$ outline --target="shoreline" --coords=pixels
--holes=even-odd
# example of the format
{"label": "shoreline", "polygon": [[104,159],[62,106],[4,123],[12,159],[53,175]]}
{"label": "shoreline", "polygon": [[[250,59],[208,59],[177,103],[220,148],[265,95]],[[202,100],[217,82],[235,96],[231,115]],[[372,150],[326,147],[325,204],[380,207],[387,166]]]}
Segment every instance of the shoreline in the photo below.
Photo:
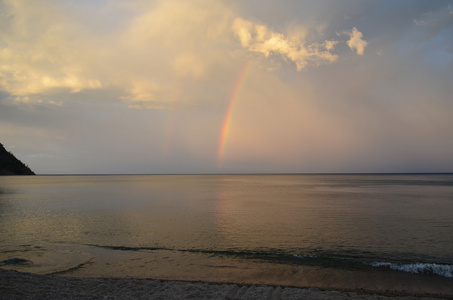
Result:
{"label": "shoreline", "polygon": [[[268,294],[273,295],[277,291],[295,289],[292,293],[313,293],[314,289],[325,292],[335,291],[339,294],[331,299],[343,298],[350,299],[349,293],[365,294],[366,297],[352,299],[366,299],[374,295],[393,298],[404,297],[453,299],[453,279],[436,275],[426,275],[409,273],[381,268],[349,269],[303,265],[277,264],[260,260],[247,260],[231,257],[209,256],[198,253],[171,251],[121,251],[96,247],[53,245],[53,247],[20,247],[16,249],[10,249],[3,259],[15,257],[25,261],[0,267],[1,288],[9,291],[12,296],[5,299],[11,299],[14,292],[11,287],[21,288],[20,282],[26,282],[33,293],[40,290],[35,285],[55,286],[49,289],[49,296],[72,282],[85,285],[97,280],[109,285],[112,280],[126,286],[131,284],[128,280],[143,282],[168,282],[167,288],[175,289],[185,283],[188,289],[204,289],[206,284],[217,286],[222,299],[231,291],[225,291],[226,287],[219,288],[225,285],[231,289],[235,286],[261,287],[266,285]],[[6,285],[8,275],[20,283],[10,281]],[[290,296],[276,299],[298,299]],[[312,299],[326,298],[314,295]],[[179,282],[175,287],[169,282]],[[202,293],[193,298],[203,298]],[[133,284],[127,289],[134,289]],[[185,288],[180,292],[185,295]],[[93,290],[94,295],[100,291]],[[6,292],[0,292],[1,297]],[[70,294],[69,290],[64,298]],[[206,299],[219,299],[211,297]],[[113,289],[113,293],[119,292]],[[75,286],[74,290],[80,289]]]}
{"label": "shoreline", "polygon": [[0,299],[102,299],[121,299],[128,298],[137,299],[141,298],[146,299],[282,299],[379,299],[384,300],[389,299],[453,299],[453,295],[447,295],[417,294],[389,291],[372,292],[361,289],[328,289],[313,287],[300,287],[277,285],[195,281],[140,278],[74,277],[55,275],[38,275],[2,269],[0,267]]}

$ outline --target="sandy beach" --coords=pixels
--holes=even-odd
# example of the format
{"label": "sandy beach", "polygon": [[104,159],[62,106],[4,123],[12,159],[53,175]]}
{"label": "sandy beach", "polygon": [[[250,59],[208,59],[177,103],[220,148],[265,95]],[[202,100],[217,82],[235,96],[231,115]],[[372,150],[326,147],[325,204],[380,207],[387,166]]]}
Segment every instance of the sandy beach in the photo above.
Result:
{"label": "sandy beach", "polygon": [[[84,247],[78,250],[38,248],[38,252],[28,248],[22,250],[19,257],[25,261],[0,266],[0,299],[388,299],[453,299],[452,278],[430,275],[424,275],[388,270],[344,270],[337,268],[328,268],[267,263],[260,261],[254,262],[214,257],[209,258],[209,268],[205,256],[195,253],[183,253],[164,251],[141,252],[133,251],[117,251],[109,249]],[[20,253],[6,253],[11,255]]]}
{"label": "sandy beach", "polygon": [[316,288],[299,288],[280,286],[257,285],[220,284],[201,282],[170,281],[160,280],[125,278],[81,278],[37,275],[8,270],[0,270],[0,299],[283,299],[420,299],[452,299],[438,295],[436,297],[425,295],[391,294],[383,292],[379,294],[370,294],[363,291],[343,291],[323,290]]}

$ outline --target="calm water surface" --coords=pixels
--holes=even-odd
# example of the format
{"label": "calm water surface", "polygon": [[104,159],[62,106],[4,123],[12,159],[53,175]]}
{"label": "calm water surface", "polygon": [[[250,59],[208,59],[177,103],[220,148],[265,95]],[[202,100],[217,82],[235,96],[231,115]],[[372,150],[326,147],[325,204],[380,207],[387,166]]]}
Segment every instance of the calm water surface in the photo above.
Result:
{"label": "calm water surface", "polygon": [[17,251],[30,251],[43,245],[64,245],[108,249],[119,251],[167,251],[173,253],[196,253],[208,257],[241,259],[245,264],[249,258],[277,264],[334,265],[349,268],[359,265],[370,268],[383,267],[409,272],[420,272],[449,277],[453,277],[453,174],[423,174],[419,175],[160,175],[0,177],[0,247],[3,257],[18,256]]}

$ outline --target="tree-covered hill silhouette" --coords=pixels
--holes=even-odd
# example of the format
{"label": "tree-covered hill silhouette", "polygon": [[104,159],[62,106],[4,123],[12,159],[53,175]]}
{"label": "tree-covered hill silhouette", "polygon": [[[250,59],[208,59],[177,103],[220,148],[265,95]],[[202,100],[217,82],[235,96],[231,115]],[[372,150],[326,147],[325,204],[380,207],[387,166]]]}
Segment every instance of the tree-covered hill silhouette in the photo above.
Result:
{"label": "tree-covered hill silhouette", "polygon": [[26,165],[14,156],[11,152],[7,151],[0,142],[0,175],[35,175],[35,173]]}

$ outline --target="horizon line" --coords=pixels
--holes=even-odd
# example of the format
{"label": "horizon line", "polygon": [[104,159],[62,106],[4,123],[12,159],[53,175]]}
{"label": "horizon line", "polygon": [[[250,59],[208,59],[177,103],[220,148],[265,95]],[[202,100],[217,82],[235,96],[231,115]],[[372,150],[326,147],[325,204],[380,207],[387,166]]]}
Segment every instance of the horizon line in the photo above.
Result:
{"label": "horizon line", "polygon": [[[444,174],[446,175],[453,174],[453,171],[445,172],[429,171],[431,172],[248,172],[214,173],[216,172],[208,173],[210,172],[204,173],[41,173],[36,173],[34,176],[124,176],[133,175],[131,176],[146,175],[427,175],[431,174],[433,175],[440,174],[438,175]],[[34,175],[4,175],[7,176],[32,176]]]}

